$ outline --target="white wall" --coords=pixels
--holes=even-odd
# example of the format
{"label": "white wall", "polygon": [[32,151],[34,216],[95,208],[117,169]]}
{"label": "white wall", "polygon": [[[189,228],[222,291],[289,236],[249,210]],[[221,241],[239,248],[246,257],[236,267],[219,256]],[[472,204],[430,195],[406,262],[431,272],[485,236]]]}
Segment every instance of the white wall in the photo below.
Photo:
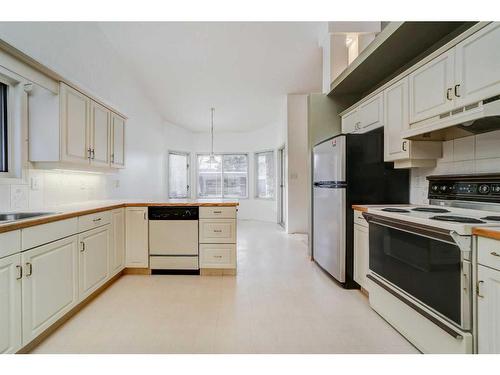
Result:
{"label": "white wall", "polygon": [[[153,199],[165,198],[164,152],[165,148],[165,139],[163,122],[157,110],[151,104],[132,72],[124,66],[123,62],[107,41],[104,35],[95,25],[83,23],[0,23],[0,38],[11,44],[72,82],[116,108],[128,117],[126,135],[126,168],[112,175],[99,177],[99,186],[106,185],[98,194],[69,194],[77,200],[130,197]],[[26,196],[28,203],[34,200],[29,197],[42,194],[29,189],[26,180],[21,190],[28,190]],[[79,180],[89,180],[80,186],[92,185],[97,178],[80,173]],[[61,182],[59,186],[59,194],[67,194],[69,188]],[[51,172],[49,179],[54,177],[56,172]],[[101,182],[111,179],[111,183]],[[6,192],[5,184],[1,187]],[[10,201],[9,206],[15,208]]]}
{"label": "white wall", "polygon": [[[249,154],[249,199],[240,199],[238,218],[247,219],[276,222],[277,216],[277,199],[265,200],[255,198],[255,175],[254,152],[269,150],[275,151],[275,164],[277,158],[276,149],[285,143],[281,125],[277,124],[248,132],[215,132],[214,139],[214,153],[228,153],[233,152]],[[167,149],[175,151],[186,151],[191,152],[191,188],[192,197],[196,199],[196,174],[195,161],[197,153],[210,153],[210,133],[206,132],[202,133],[192,132],[184,128],[166,122],[166,141]]]}
{"label": "white wall", "polygon": [[443,157],[438,160],[436,167],[432,168],[416,168],[411,170],[411,185],[410,202],[416,204],[427,204],[428,181],[426,180],[426,176],[433,175],[494,173],[500,173],[500,149],[498,146],[500,143],[500,131],[496,131],[448,141],[443,143]]}
{"label": "white wall", "polygon": [[309,221],[309,217],[310,173],[309,169],[310,161],[308,139],[308,95],[296,94],[287,96],[287,138],[288,176],[287,229],[288,233],[308,233]]}

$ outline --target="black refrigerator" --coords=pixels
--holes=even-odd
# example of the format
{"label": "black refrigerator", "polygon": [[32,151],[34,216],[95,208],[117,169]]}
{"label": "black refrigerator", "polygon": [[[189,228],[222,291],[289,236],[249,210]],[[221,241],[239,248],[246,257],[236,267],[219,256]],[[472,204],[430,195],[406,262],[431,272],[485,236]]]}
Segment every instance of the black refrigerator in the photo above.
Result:
{"label": "black refrigerator", "polygon": [[345,288],[360,288],[353,278],[353,236],[354,224],[352,204],[403,204],[409,202],[409,188],[410,182],[409,171],[405,169],[393,169],[393,163],[384,162],[384,135],[382,127],[363,134],[342,134],[326,140],[316,145],[313,149],[313,217],[312,254],[314,260],[323,270],[327,272]]}

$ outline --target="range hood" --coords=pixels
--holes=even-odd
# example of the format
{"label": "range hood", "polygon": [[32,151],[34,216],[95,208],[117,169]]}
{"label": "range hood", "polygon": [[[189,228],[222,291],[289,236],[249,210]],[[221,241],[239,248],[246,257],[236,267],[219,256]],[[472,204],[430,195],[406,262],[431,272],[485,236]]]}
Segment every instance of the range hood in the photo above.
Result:
{"label": "range hood", "polygon": [[493,131],[500,130],[500,95],[461,107],[449,112],[444,113],[431,119],[410,125],[410,129],[403,133],[403,138],[415,140],[438,140],[445,141]]}

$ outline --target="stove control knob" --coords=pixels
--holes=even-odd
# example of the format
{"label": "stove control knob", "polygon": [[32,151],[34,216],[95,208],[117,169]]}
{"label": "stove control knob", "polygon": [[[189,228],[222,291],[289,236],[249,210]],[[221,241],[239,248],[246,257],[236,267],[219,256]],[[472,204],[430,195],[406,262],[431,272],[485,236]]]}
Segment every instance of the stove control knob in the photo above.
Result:
{"label": "stove control knob", "polygon": [[431,189],[433,190],[431,191],[437,192],[439,190],[439,186],[437,185],[432,185]]}
{"label": "stove control knob", "polygon": [[442,192],[446,192],[447,188],[447,186],[443,185],[440,187],[440,189]]}
{"label": "stove control knob", "polygon": [[494,192],[497,193],[499,193],[500,191],[500,186],[495,186],[494,188]]}
{"label": "stove control knob", "polygon": [[488,185],[484,184],[479,186],[478,190],[480,194],[488,194],[490,191],[490,187]]}

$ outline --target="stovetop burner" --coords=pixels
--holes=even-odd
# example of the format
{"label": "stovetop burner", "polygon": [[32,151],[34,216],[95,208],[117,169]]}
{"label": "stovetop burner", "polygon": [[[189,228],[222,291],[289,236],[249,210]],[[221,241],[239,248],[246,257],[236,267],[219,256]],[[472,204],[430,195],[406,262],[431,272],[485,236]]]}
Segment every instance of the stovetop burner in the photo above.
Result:
{"label": "stovetop burner", "polygon": [[416,207],[418,208],[413,208],[412,211],[422,212],[437,213],[446,213],[450,212],[449,210],[442,208],[424,207]]}
{"label": "stovetop burner", "polygon": [[389,207],[387,208],[383,208],[382,211],[398,213],[409,213],[410,211],[406,209],[394,208]]}
{"label": "stovetop burner", "polygon": [[436,216],[430,217],[430,219],[442,221],[454,222],[463,223],[484,223],[484,221],[478,219],[467,217],[456,216],[450,215],[440,215]]}
{"label": "stovetop burner", "polygon": [[488,216],[480,218],[483,220],[494,221],[500,221],[500,216]]}

